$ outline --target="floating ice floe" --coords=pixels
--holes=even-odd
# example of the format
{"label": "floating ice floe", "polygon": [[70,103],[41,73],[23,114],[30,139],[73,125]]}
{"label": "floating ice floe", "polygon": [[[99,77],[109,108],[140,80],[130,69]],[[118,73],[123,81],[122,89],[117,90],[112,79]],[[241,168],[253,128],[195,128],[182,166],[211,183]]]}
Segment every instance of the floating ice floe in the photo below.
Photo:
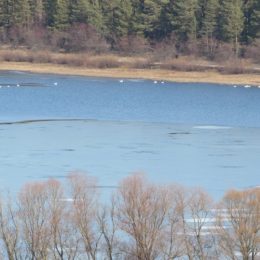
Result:
{"label": "floating ice floe", "polygon": [[232,127],[226,126],[209,125],[208,125],[200,125],[192,127],[195,129],[199,129],[212,130],[219,130],[232,129]]}
{"label": "floating ice floe", "polygon": [[18,84],[15,86],[20,87],[20,85]]}
{"label": "floating ice floe", "polygon": [[133,82],[143,82],[145,80],[141,79],[128,79],[128,81]]}
{"label": "floating ice floe", "polygon": [[232,87],[237,88],[237,86],[235,85]]}
{"label": "floating ice floe", "polygon": [[162,81],[161,80],[161,84],[164,84],[166,82]]}
{"label": "floating ice floe", "polygon": [[159,82],[155,80],[154,83],[155,84],[157,84]]}
{"label": "floating ice floe", "polygon": [[251,88],[251,86],[249,85],[245,85],[244,88]]}
{"label": "floating ice floe", "polygon": [[260,85],[257,87],[260,88]]}
{"label": "floating ice floe", "polygon": [[56,82],[54,82],[54,85],[57,86],[59,84]]}
{"label": "floating ice floe", "polygon": [[119,80],[120,83],[123,83],[125,81],[123,80]]}

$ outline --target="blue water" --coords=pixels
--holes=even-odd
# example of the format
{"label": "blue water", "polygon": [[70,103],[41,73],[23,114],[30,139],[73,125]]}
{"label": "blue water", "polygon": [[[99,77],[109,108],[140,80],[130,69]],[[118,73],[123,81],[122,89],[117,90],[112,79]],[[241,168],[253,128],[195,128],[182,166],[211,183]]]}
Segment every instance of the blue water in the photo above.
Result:
{"label": "blue water", "polygon": [[[98,178],[100,187],[112,190],[126,176],[133,172],[144,172],[153,181],[160,183],[175,182],[190,186],[202,186],[215,198],[221,197],[228,188],[237,188],[241,189],[260,185],[259,177],[260,161],[260,89],[209,84],[155,83],[148,80],[126,80],[122,83],[116,79],[105,79],[69,76],[44,75],[15,72],[0,73],[0,182],[2,189],[18,190],[24,182],[45,179],[51,177],[62,179],[71,171],[82,171]],[[19,122],[26,120],[37,120],[32,122]]]}
{"label": "blue water", "polygon": [[[0,75],[0,86],[5,84],[0,93],[0,120],[4,121],[25,119],[76,118],[108,120],[175,123],[193,124],[220,125],[252,127],[260,127],[260,89],[256,88],[246,89],[242,87],[236,88],[229,86],[209,84],[187,84],[177,83],[155,84],[151,81],[139,80],[128,80],[123,83],[113,79],[102,79],[31,74],[5,72]],[[17,83],[23,87],[15,87]],[[9,84],[10,88],[5,87]]]}

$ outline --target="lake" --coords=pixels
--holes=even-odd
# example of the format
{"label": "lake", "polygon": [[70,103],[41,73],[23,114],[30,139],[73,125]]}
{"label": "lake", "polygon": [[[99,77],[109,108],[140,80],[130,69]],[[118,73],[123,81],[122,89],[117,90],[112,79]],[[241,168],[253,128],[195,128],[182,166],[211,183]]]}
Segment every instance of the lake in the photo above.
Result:
{"label": "lake", "polygon": [[259,186],[260,152],[260,89],[228,86],[228,85],[157,82],[146,80],[128,80],[24,73],[15,71],[0,73],[0,178],[1,188],[16,191],[26,182],[46,179],[52,177],[63,180],[70,171],[82,171],[98,178],[100,188],[106,190],[114,189],[123,178],[134,172],[143,172],[154,182],[163,184],[173,182],[189,186],[202,186],[216,199],[220,198],[228,188],[245,188]]}

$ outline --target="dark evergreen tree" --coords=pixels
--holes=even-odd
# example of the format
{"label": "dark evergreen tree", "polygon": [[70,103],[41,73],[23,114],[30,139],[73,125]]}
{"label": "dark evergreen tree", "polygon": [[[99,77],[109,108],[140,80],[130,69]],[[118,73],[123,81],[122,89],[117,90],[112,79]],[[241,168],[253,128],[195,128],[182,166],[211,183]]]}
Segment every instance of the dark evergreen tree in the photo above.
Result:
{"label": "dark evergreen tree", "polygon": [[0,33],[1,41],[7,42],[9,40],[9,36],[8,32],[9,30],[12,26],[12,18],[14,5],[13,4],[13,0],[1,0],[0,3]]}
{"label": "dark evergreen tree", "polygon": [[88,17],[88,10],[89,6],[88,5],[88,1],[86,0],[71,0],[70,3],[70,19],[71,23],[87,23]]}
{"label": "dark evergreen tree", "polygon": [[260,37],[260,1],[258,0],[248,0],[244,1],[243,9],[244,15],[244,26],[242,34],[242,41],[247,44],[249,44],[253,41],[258,37]]}
{"label": "dark evergreen tree", "polygon": [[239,49],[239,42],[242,30],[243,30],[243,25],[244,19],[242,9],[242,0],[221,0],[221,14],[219,19],[220,27],[220,39],[234,44],[234,48],[236,55],[238,55]]}
{"label": "dark evergreen tree", "polygon": [[258,0],[254,0],[253,7],[253,9],[251,19],[251,27],[249,31],[250,31],[249,36],[253,38],[260,38],[260,1]]}
{"label": "dark evergreen tree", "polygon": [[56,9],[57,4],[57,0],[44,0],[43,4],[44,10],[45,15],[46,13],[45,24],[48,27],[53,27],[54,25]]}
{"label": "dark evergreen tree", "polygon": [[30,7],[29,0],[17,0],[15,1],[13,17],[14,23],[16,26],[23,27],[28,29],[30,27],[31,23],[31,12]]}
{"label": "dark evergreen tree", "polygon": [[197,31],[197,26],[196,13],[198,9],[198,4],[197,0],[170,0],[164,11],[167,18],[168,31],[174,31],[177,37],[179,42],[185,42],[189,40],[193,40],[196,39]]}
{"label": "dark evergreen tree", "polygon": [[169,1],[161,0],[148,0],[144,1],[140,1],[141,6],[140,7],[141,12],[140,16],[140,20],[141,24],[143,27],[143,31],[145,36],[153,39],[156,39],[159,34],[160,26],[160,20],[162,9],[164,5],[164,4]]}
{"label": "dark evergreen tree", "polygon": [[44,23],[46,16],[44,5],[44,4],[43,0],[30,0],[29,3],[30,3],[30,7],[32,20],[33,25],[44,25]]}
{"label": "dark evergreen tree", "polygon": [[130,0],[131,7],[131,11],[129,7],[129,9],[128,14],[129,12],[129,24],[128,33],[131,35],[136,35],[143,36],[144,34],[144,25],[142,19],[142,13],[143,5],[142,1],[138,0]]}
{"label": "dark evergreen tree", "polygon": [[218,23],[217,22],[218,13],[219,9],[219,4],[218,0],[204,0],[203,11],[203,18],[201,22],[201,32],[200,32],[203,37],[204,35],[206,39],[206,43],[207,53],[212,56],[213,51],[214,41],[216,37],[217,27]]}
{"label": "dark evergreen tree", "polygon": [[159,28],[160,34],[158,34],[159,39],[161,39],[167,37],[174,32],[174,24],[173,19],[174,21],[173,12],[173,2],[174,1],[170,0],[166,2],[162,7],[161,13],[159,18],[160,24],[160,30]]}
{"label": "dark evergreen tree", "polygon": [[132,7],[131,3],[127,0],[115,0],[111,1],[107,0],[109,1],[104,1],[103,6],[103,10],[105,11],[104,16],[105,23],[106,37],[110,42],[113,48],[116,46],[116,42],[120,37],[128,35],[129,32],[131,16],[132,12]]}
{"label": "dark evergreen tree", "polygon": [[1,0],[0,3],[0,26],[4,28],[9,28],[12,24],[12,18],[14,6],[14,4],[13,0]]}
{"label": "dark evergreen tree", "polygon": [[55,7],[54,20],[54,25],[55,29],[62,30],[63,30],[67,29],[70,23],[69,14],[69,5],[68,0],[57,0],[56,3]]}
{"label": "dark evergreen tree", "polygon": [[81,23],[90,24],[96,28],[96,30],[100,31],[103,27],[103,23],[101,10],[100,6],[99,1],[81,0],[71,0],[70,5],[70,11],[71,9],[70,15],[70,19],[71,23]]}

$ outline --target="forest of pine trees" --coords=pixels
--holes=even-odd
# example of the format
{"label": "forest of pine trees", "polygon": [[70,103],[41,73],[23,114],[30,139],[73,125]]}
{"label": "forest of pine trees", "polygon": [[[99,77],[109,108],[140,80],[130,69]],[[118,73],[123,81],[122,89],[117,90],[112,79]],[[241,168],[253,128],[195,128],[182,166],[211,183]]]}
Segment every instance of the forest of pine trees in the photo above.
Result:
{"label": "forest of pine trees", "polygon": [[203,56],[212,57],[216,54],[218,47],[228,45],[236,56],[244,55],[243,48],[256,45],[259,47],[260,29],[260,0],[254,0],[0,0],[0,42],[14,47],[23,46],[40,49],[47,48],[72,52],[79,51],[98,51],[109,50],[130,52],[148,50],[162,43],[168,43],[176,49],[176,53],[192,54],[198,49],[203,50]]}

